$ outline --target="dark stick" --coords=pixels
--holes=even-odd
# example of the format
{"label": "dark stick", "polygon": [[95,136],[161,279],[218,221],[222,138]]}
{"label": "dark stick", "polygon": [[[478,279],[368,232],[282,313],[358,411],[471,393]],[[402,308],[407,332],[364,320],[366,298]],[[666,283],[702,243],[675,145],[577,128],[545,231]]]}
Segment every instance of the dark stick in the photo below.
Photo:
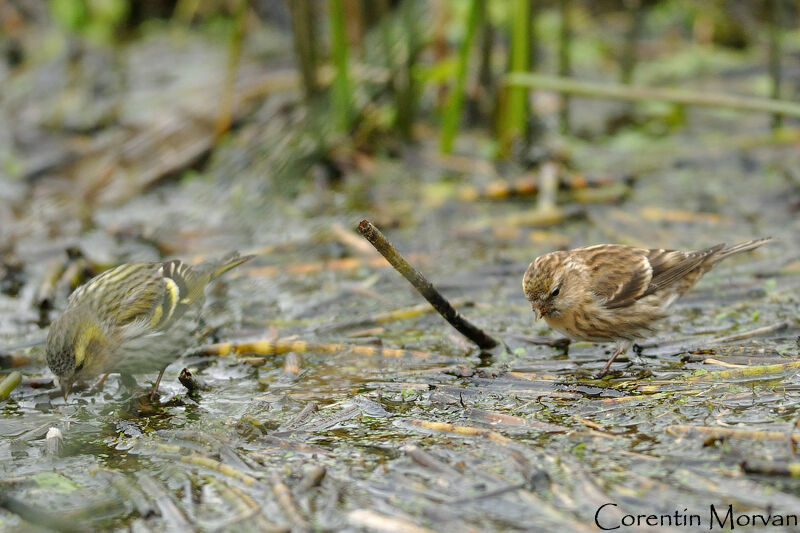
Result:
{"label": "dark stick", "polygon": [[180,383],[186,388],[189,394],[192,394],[208,388],[207,385],[194,376],[188,369],[189,368],[184,368],[181,372],[178,378]]}
{"label": "dark stick", "polygon": [[367,239],[384,257],[393,267],[407,279],[434,308],[441,315],[457,330],[482,349],[491,349],[498,345],[498,341],[460,315],[453,307],[424,276],[406,261],[396,249],[374,225],[367,220],[362,220],[358,227],[359,233]]}
{"label": "dark stick", "polygon": [[187,389],[190,394],[194,392],[199,388],[196,380],[190,371],[185,367],[181,372],[178,379],[181,384]]}
{"label": "dark stick", "polygon": [[800,463],[796,462],[757,460],[759,459],[748,459],[742,462],[741,466],[744,472],[762,475],[775,476],[797,477],[800,476]]}

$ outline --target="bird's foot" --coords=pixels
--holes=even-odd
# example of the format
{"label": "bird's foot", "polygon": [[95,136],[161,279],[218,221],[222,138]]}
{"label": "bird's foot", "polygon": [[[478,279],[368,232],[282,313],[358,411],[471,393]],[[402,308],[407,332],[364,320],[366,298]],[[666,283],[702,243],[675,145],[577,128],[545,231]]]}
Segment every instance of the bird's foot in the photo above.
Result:
{"label": "bird's foot", "polygon": [[626,352],[627,348],[626,346],[622,346],[617,348],[614,353],[611,357],[607,362],[601,371],[596,377],[598,379],[604,377],[608,372],[611,365],[615,360],[618,356]]}
{"label": "bird's foot", "polygon": [[166,367],[162,368],[150,394],[150,399],[153,403],[158,397],[158,389],[164,373],[166,369]]}

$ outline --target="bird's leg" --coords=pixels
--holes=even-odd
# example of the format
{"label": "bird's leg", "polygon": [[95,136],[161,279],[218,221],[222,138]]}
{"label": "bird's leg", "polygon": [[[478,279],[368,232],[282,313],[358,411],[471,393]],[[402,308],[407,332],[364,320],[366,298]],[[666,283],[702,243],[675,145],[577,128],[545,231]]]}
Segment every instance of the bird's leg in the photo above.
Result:
{"label": "bird's leg", "polygon": [[107,379],[110,374],[111,373],[105,373],[97,382],[92,388],[90,392],[90,393],[94,393],[100,390],[102,386]]}
{"label": "bird's leg", "polygon": [[167,367],[168,366],[164,366],[161,370],[150,394],[150,400],[154,402],[157,395],[160,382]]}
{"label": "bird's leg", "polygon": [[603,377],[608,371],[611,365],[618,356],[625,353],[630,347],[630,342],[618,344],[614,353],[608,361],[602,370],[598,375],[597,378]]}

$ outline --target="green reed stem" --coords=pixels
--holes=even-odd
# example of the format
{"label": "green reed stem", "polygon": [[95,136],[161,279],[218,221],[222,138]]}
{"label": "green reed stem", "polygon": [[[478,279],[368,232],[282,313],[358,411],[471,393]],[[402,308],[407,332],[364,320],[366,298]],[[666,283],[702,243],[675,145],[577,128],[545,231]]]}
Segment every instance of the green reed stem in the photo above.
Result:
{"label": "green reed stem", "polygon": [[528,73],[512,73],[507,76],[505,82],[507,86],[512,87],[555,91],[584,97],[613,99],[635,101],[663,101],[676,104],[713,107],[721,107],[744,111],[779,113],[787,116],[800,117],[800,104],[788,101],[707,92],[698,92],[687,90],[627,86],[581,81],[553,76]]}
{"label": "green reed stem", "polygon": [[[525,135],[526,128],[528,121],[528,93],[522,87],[508,85],[500,125],[501,155],[508,155],[513,140]],[[510,70],[510,74],[524,74],[530,69],[530,40],[529,36],[530,24],[530,0],[512,0]]]}
{"label": "green reed stem", "polygon": [[0,381],[0,401],[6,400],[9,396],[12,391],[20,384],[22,377],[21,373],[17,371],[13,371],[5,377],[1,383]]}
{"label": "green reed stem", "polygon": [[443,116],[440,140],[440,150],[444,153],[450,153],[457,131],[462,112],[467,69],[470,52],[480,17],[482,0],[472,0],[469,9],[467,17],[464,38],[459,49],[455,83],[451,90]]}
{"label": "green reed stem", "polygon": [[328,4],[329,10],[330,28],[332,43],[332,57],[335,69],[331,103],[336,125],[340,131],[348,131],[352,116],[351,103],[351,90],[350,85],[348,59],[349,55],[344,17],[344,12],[342,0],[329,0]]}

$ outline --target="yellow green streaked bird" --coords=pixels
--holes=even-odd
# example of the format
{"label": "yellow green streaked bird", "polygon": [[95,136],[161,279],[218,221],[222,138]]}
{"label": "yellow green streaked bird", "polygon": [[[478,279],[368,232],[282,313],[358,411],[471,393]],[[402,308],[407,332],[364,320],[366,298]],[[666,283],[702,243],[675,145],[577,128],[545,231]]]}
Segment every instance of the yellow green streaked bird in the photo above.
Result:
{"label": "yellow green streaked bird", "polygon": [[47,364],[58,378],[65,401],[74,382],[113,372],[129,375],[160,370],[159,375],[150,396],[154,397],[166,367],[180,356],[188,346],[205,299],[205,288],[211,281],[253,257],[233,253],[221,259],[190,266],[178,260],[162,262],[124,264],[101,273],[74,291],[63,314],[51,324],[46,343]]}

